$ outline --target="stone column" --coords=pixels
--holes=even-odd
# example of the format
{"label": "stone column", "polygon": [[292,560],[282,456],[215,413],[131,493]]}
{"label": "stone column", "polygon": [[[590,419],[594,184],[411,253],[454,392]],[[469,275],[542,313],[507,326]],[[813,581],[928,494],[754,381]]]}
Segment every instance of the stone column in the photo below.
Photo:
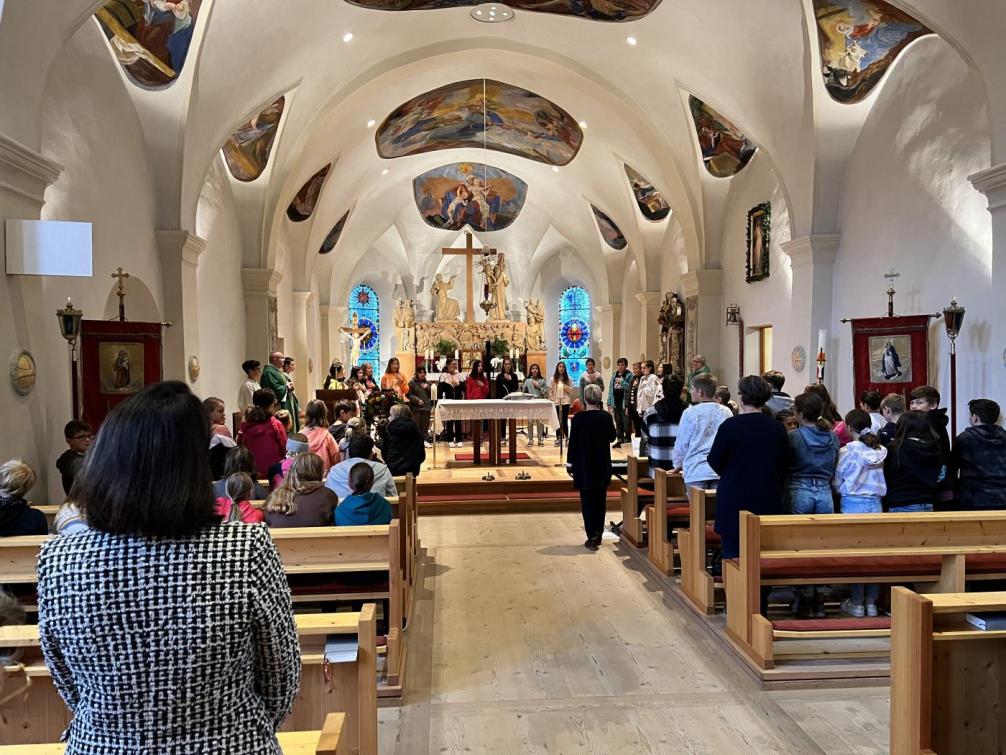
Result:
{"label": "stone column", "polygon": [[[993,252],[990,288],[996,290],[1006,278],[1006,162],[969,177],[974,186],[987,197],[989,210],[992,217],[993,243]],[[990,343],[997,345],[992,350],[992,357],[996,362],[995,355],[1006,341],[1006,325],[1006,298],[992,296],[983,316],[990,322],[990,331],[987,337]],[[993,399],[995,394],[1002,395],[1002,390],[1006,386],[1001,369],[992,369],[987,389]],[[967,407],[960,404],[970,398],[960,387],[959,381],[957,416],[959,429],[967,424]],[[968,294],[962,294],[962,300]],[[990,369],[999,365],[990,365]],[[963,301],[965,308],[968,302]]]}
{"label": "stone column", "polygon": [[696,352],[703,355],[713,373],[719,377],[722,372],[721,347],[724,310],[722,299],[722,269],[701,269],[686,273],[681,277],[682,290],[685,301],[686,312],[685,353],[684,357],[686,370],[690,369],[690,359]]}
{"label": "stone column", "polygon": [[329,366],[333,360],[342,360],[341,348],[339,342],[339,328],[343,323],[345,307],[339,307],[335,305],[320,305],[320,331],[322,372],[318,374],[322,382]]}
{"label": "stone column", "polygon": [[806,346],[808,382],[813,377],[816,364],[819,330],[828,330],[828,336],[825,347],[828,359],[824,382],[834,392],[836,385],[836,357],[838,338],[832,329],[834,264],[841,237],[836,234],[817,234],[798,238],[781,244],[782,251],[790,257],[792,270],[792,289],[791,318],[793,322],[804,323],[804,328],[799,341]]}
{"label": "stone column", "polygon": [[296,392],[303,409],[314,396],[315,382],[320,388],[320,381],[316,380],[311,368],[317,371],[319,367],[315,362],[316,355],[312,355],[309,340],[309,320],[312,316],[311,309],[314,303],[314,295],[312,291],[293,291],[293,302],[294,334],[292,349],[288,349],[288,354],[294,357],[296,361],[296,369],[294,373],[294,380]]}
{"label": "stone column", "polygon": [[[45,305],[43,277],[3,274],[0,279],[0,358],[8,359],[17,348],[29,349],[35,360],[38,373],[34,390],[28,396],[18,396],[8,387],[4,388],[3,415],[8,426],[20,431],[0,434],[0,459],[23,458],[37,470],[40,482],[32,497],[38,499],[47,495],[50,500],[62,500],[63,494],[58,475],[53,473],[55,457],[65,448],[62,432],[63,425],[71,416],[69,352],[66,342],[57,335],[56,309],[66,301]],[[46,188],[55,182],[63,167],[0,133],[0,265],[5,265],[5,243],[2,219],[36,220],[40,218]],[[81,307],[81,299],[75,296],[75,304]]]}
{"label": "stone column", "polygon": [[[620,354],[621,346],[621,315],[622,305],[617,303],[596,306],[599,316],[599,329],[601,336],[599,354],[598,368],[606,374],[615,369],[615,363]],[[605,366],[605,359],[609,361]]]}
{"label": "stone column", "polygon": [[246,358],[256,359],[264,364],[268,363],[268,355],[276,349],[277,327],[277,288],[283,274],[271,269],[255,268],[242,268],[242,279],[245,297],[246,327]]}
{"label": "stone column", "polygon": [[207,245],[205,240],[187,231],[177,230],[160,230],[155,232],[162,269],[164,312],[165,321],[171,323],[171,327],[164,330],[162,359],[164,378],[181,380],[191,383],[188,367],[189,359],[199,355],[198,301],[197,292],[197,268],[199,257]]}
{"label": "stone column", "polygon": [[[638,328],[639,335],[638,344],[639,353],[633,354],[628,354],[630,365],[635,361],[652,359],[656,365],[659,354],[659,324],[657,320],[663,296],[660,291],[639,292],[634,296],[640,305]],[[631,339],[626,339],[630,342],[626,345],[631,348]]]}

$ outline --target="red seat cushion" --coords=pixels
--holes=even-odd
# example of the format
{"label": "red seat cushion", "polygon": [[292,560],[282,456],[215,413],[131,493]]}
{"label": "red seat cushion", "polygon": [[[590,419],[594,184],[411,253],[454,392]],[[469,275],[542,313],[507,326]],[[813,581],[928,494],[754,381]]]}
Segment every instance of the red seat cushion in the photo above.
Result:
{"label": "red seat cushion", "polygon": [[[553,499],[574,499],[578,500],[578,492],[572,489],[567,491],[562,491],[519,493],[510,493],[505,495],[506,499],[515,500]],[[503,496],[494,496],[498,498]]]}
{"label": "red seat cushion", "polygon": [[680,503],[668,503],[666,510],[666,516],[674,518],[681,518],[688,519],[689,515],[689,509],[688,505],[683,505]]}
{"label": "red seat cushion", "polygon": [[1006,554],[976,554],[966,556],[966,573],[985,574],[989,574],[1002,573],[1006,572]]}
{"label": "red seat cushion", "polygon": [[780,579],[791,577],[804,579],[814,577],[843,577],[866,576],[880,577],[891,576],[924,576],[939,575],[941,568],[941,557],[888,556],[890,557],[818,557],[783,559],[761,558],[761,574],[763,578]]}
{"label": "red seat cushion", "polygon": [[713,523],[706,523],[706,541],[707,545],[716,545],[721,544],[721,538],[719,534],[715,532]]}
{"label": "red seat cushion", "polygon": [[891,617],[877,617],[875,618],[839,618],[800,620],[796,619],[771,621],[773,629],[781,631],[813,631],[891,629]]}
{"label": "red seat cushion", "polygon": [[288,576],[288,581],[292,594],[304,596],[337,593],[351,594],[358,593],[389,592],[388,572],[375,571],[377,572],[358,572],[339,574],[298,575]]}

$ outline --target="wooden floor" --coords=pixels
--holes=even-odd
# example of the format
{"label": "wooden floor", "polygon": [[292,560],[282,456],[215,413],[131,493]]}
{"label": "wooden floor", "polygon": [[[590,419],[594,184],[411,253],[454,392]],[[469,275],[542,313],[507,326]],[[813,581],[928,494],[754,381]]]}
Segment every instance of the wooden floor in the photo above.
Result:
{"label": "wooden floor", "polygon": [[885,688],[763,692],[684,607],[663,593],[647,575],[628,566],[618,544],[606,542],[599,553],[586,552],[578,514],[527,514],[422,518],[419,532],[425,552],[410,633],[408,685],[401,705],[380,710],[381,753],[819,753],[878,753],[887,751],[888,693]]}

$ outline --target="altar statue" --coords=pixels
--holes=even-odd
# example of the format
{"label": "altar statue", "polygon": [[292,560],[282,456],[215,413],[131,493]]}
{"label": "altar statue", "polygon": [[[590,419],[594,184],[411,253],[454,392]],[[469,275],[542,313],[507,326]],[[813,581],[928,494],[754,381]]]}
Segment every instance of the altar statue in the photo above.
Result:
{"label": "altar statue", "polygon": [[411,352],[415,347],[414,337],[415,333],[415,305],[411,299],[399,299],[396,303],[396,307],[393,317],[393,322],[396,333],[396,339],[399,351],[404,352]]}
{"label": "altar statue", "polygon": [[544,326],[545,316],[544,305],[540,299],[531,299],[525,304],[526,312],[527,332],[526,339],[527,343],[526,348],[530,351],[544,351],[546,347],[544,339]]}
{"label": "altar statue", "polygon": [[487,273],[487,281],[490,288],[492,307],[487,315],[490,320],[504,320],[508,318],[506,291],[510,281],[506,265],[504,253],[499,253],[496,258],[496,263]]}
{"label": "altar statue", "polygon": [[350,328],[344,327],[340,329],[343,334],[350,339],[350,356],[349,360],[350,366],[359,366],[363,344],[370,338],[371,330],[369,327],[360,327],[358,313],[354,312],[352,315]]}
{"label": "altar statue", "polygon": [[460,306],[458,300],[449,297],[448,294],[453,288],[456,275],[452,275],[445,281],[441,273],[437,273],[433,284],[430,289],[435,298],[434,303],[435,321],[458,321],[460,317]]}

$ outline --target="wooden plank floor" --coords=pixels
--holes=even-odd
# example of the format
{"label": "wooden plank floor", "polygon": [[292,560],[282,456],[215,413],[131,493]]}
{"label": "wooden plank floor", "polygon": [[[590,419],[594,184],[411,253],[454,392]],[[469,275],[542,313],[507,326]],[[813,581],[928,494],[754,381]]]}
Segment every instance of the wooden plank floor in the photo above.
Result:
{"label": "wooden plank floor", "polygon": [[887,750],[887,689],[864,689],[763,692],[681,604],[619,554],[619,546],[606,542],[599,553],[586,552],[578,514],[524,514],[422,518],[419,531],[425,553],[416,594],[416,610],[410,626],[408,684],[401,705],[380,710],[381,753],[783,753],[879,753]]}

